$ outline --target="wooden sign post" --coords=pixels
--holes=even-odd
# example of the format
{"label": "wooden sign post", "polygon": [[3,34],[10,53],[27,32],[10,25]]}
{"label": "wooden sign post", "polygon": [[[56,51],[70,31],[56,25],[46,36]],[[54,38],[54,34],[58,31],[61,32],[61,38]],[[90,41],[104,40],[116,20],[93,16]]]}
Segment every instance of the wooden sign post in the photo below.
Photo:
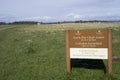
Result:
{"label": "wooden sign post", "polygon": [[112,75],[112,30],[110,28],[108,31],[108,74]]}
{"label": "wooden sign post", "polygon": [[108,59],[108,73],[111,74],[112,74],[112,30],[110,29],[102,29],[100,30],[67,30],[66,33],[66,58],[67,68],[67,72],[70,72],[71,70],[71,61],[69,60],[74,59]]}

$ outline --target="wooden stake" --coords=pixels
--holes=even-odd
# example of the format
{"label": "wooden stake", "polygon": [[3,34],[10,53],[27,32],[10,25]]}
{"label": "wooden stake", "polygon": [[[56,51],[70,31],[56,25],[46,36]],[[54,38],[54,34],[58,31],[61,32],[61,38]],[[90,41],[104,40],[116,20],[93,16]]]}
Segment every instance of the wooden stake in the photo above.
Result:
{"label": "wooden stake", "polygon": [[111,75],[112,75],[112,30],[110,28],[108,31],[108,74]]}
{"label": "wooden stake", "polygon": [[71,67],[70,56],[69,41],[69,31],[66,31],[66,64],[67,72],[70,72],[71,71]]}

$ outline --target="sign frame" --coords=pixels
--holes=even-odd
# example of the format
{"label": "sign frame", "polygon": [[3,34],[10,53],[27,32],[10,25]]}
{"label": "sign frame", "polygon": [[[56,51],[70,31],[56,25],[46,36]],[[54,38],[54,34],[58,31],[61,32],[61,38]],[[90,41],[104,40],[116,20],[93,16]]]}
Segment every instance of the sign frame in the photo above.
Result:
{"label": "sign frame", "polygon": [[[93,30],[106,30],[107,32],[107,42],[106,45],[107,43],[108,53],[108,74],[110,74],[111,76],[112,72],[112,29],[90,29]],[[66,68],[67,72],[70,72],[71,70],[71,64],[70,51],[70,47],[71,49],[70,44],[70,31],[72,30],[66,30]],[[81,29],[80,31],[82,31]],[[75,29],[75,31],[76,31],[76,30]],[[79,30],[78,29],[78,31],[79,31]],[[84,31],[85,31],[85,30],[84,29]],[[80,58],[79,57],[79,59],[80,59]]]}

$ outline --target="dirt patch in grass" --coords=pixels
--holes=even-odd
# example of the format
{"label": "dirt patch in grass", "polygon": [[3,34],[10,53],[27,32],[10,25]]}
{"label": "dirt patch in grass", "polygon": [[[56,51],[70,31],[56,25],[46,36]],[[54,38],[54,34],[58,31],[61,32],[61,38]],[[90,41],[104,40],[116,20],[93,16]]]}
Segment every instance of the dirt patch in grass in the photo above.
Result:
{"label": "dirt patch in grass", "polygon": [[114,56],[113,58],[113,62],[120,62],[120,56],[116,57],[118,56]]}

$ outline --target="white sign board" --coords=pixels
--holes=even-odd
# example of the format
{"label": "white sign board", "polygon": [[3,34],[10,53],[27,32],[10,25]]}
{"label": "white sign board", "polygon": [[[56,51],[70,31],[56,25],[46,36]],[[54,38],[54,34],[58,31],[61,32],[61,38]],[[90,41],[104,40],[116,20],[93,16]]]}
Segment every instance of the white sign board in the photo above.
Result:
{"label": "white sign board", "polygon": [[70,58],[74,58],[74,59],[78,58],[83,59],[108,59],[108,48],[70,48]]}

